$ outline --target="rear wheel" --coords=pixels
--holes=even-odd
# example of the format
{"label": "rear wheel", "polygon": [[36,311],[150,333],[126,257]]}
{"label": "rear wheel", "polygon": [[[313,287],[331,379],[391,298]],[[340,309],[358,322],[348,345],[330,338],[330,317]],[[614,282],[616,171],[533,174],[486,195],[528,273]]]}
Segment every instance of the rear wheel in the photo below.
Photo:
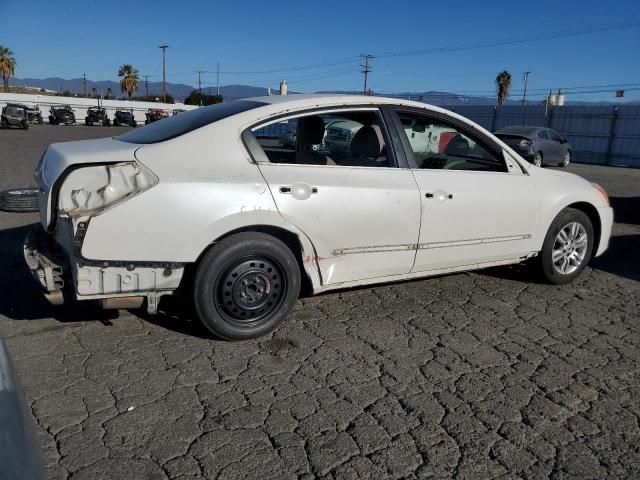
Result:
{"label": "rear wheel", "polygon": [[293,308],[298,297],[301,281],[298,264],[291,250],[281,241],[270,235],[254,232],[234,234],[215,244],[203,258],[197,270],[194,283],[194,301],[197,313],[203,324],[214,334],[227,340],[241,340],[261,336],[274,330],[287,316]]}
{"label": "rear wheel", "polygon": [[536,152],[532,161],[533,165],[534,165],[538,167],[542,167],[543,159],[542,153],[540,152]]}
{"label": "rear wheel", "polygon": [[539,269],[546,280],[553,284],[563,284],[568,283],[575,279],[587,265],[591,257],[594,243],[594,232],[592,224],[589,218],[584,212],[570,208],[561,211],[552,223],[545,238],[542,249],[537,259]]}

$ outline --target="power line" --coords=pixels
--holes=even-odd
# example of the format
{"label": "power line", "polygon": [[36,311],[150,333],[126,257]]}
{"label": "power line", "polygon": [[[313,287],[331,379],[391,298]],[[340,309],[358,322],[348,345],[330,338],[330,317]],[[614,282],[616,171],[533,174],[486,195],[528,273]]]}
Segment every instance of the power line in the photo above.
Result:
{"label": "power line", "polygon": [[626,21],[578,28],[562,31],[551,32],[542,34],[536,34],[505,39],[463,44],[425,49],[380,53],[375,55],[379,58],[384,58],[404,56],[423,55],[483,48],[508,45],[573,36],[599,32],[617,29],[629,28],[640,25],[640,19],[635,19]]}

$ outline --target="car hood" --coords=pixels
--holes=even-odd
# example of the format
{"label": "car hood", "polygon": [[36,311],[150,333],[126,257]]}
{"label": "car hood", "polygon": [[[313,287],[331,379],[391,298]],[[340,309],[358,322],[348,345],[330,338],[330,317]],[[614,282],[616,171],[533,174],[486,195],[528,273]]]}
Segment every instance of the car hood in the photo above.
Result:
{"label": "car hood", "polygon": [[33,174],[40,191],[40,219],[45,229],[51,223],[52,215],[52,195],[55,183],[65,171],[76,166],[83,165],[125,162],[136,160],[135,153],[140,145],[118,141],[113,138],[98,139],[50,144]]}

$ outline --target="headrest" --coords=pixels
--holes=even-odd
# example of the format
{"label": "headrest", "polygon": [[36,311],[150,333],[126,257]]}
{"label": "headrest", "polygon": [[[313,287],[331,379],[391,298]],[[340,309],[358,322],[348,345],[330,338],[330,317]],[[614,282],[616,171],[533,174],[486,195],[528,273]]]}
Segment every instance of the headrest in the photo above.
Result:
{"label": "headrest", "polygon": [[306,147],[313,145],[318,145],[322,143],[325,131],[325,124],[323,120],[320,116],[315,115],[313,116],[301,117],[298,122],[297,135],[299,146]]}
{"label": "headrest", "polygon": [[443,153],[448,155],[457,156],[464,156],[468,155],[470,146],[468,140],[458,133],[451,139],[445,148]]}
{"label": "headrest", "polygon": [[382,133],[380,127],[377,125],[368,125],[360,128],[351,141],[350,151],[353,156],[358,157],[376,158],[380,156],[384,147],[384,142]]}

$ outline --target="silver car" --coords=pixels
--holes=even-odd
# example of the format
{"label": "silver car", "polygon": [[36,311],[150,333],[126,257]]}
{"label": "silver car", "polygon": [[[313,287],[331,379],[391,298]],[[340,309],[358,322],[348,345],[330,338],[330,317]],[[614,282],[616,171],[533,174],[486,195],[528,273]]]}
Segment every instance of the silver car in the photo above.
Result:
{"label": "silver car", "polygon": [[537,166],[550,165],[564,167],[568,166],[571,160],[572,148],[567,138],[557,133],[556,131],[549,128],[528,126],[509,126],[496,131],[495,135],[511,147],[524,158]]}

